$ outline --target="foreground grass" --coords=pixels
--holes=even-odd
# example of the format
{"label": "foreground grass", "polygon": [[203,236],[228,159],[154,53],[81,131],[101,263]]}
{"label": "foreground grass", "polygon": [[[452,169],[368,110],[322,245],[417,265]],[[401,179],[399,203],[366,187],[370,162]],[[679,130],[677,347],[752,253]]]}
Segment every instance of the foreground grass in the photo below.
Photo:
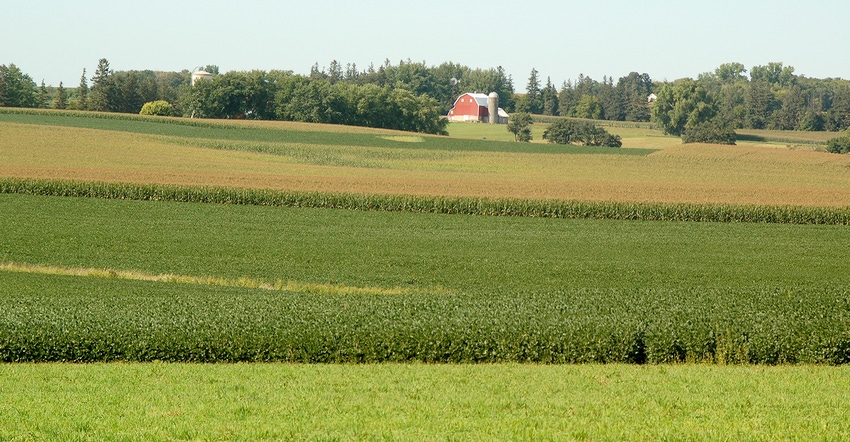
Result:
{"label": "foreground grass", "polygon": [[844,440],[850,437],[850,367],[725,367],[694,365],[654,366],[589,365],[569,366],[503,365],[281,365],[275,364],[197,365],[153,364],[31,365],[0,365],[0,440],[377,440]]}

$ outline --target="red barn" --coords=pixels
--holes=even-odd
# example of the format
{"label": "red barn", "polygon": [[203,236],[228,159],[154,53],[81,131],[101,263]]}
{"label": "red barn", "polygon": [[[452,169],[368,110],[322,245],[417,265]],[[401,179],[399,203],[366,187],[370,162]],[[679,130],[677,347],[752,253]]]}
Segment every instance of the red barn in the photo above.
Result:
{"label": "red barn", "polygon": [[[503,109],[498,107],[498,97],[494,92],[490,96],[480,93],[466,93],[458,98],[449,112],[448,117],[450,121],[473,122],[491,122],[490,116],[491,112],[490,110],[491,104],[496,111],[496,115],[492,122],[496,124],[507,124],[509,116]],[[490,98],[494,99],[494,103],[487,103]]]}

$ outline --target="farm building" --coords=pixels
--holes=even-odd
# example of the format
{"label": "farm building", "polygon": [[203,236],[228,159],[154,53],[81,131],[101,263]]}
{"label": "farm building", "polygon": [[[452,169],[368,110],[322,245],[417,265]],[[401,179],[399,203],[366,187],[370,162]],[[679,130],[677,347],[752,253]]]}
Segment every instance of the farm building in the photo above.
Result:
{"label": "farm building", "polygon": [[507,124],[509,116],[502,108],[498,107],[498,95],[494,92],[489,95],[479,93],[467,93],[460,96],[455,102],[447,117],[450,121],[469,122],[481,122],[493,124]]}
{"label": "farm building", "polygon": [[210,79],[214,76],[212,74],[203,70],[199,70],[194,72],[191,74],[191,85],[194,86],[197,81],[203,79]]}

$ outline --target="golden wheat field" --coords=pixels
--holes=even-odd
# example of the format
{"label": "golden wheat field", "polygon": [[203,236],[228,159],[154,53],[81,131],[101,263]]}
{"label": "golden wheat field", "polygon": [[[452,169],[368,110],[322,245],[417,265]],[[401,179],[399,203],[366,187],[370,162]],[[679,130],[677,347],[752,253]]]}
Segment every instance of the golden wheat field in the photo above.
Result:
{"label": "golden wheat field", "polygon": [[[563,199],[827,206],[850,206],[850,156],[750,143],[735,146],[683,145],[675,138],[661,136],[659,132],[643,129],[624,132],[624,149],[636,147],[658,149],[647,155],[625,155],[614,153],[535,153],[518,150],[496,151],[417,149],[418,136],[360,128],[333,128],[391,138],[406,145],[405,149],[338,145],[304,145],[270,142],[250,142],[254,146],[277,148],[293,154],[246,152],[243,141],[208,140],[104,130],[1,122],[0,127],[0,177],[20,177],[196,185],[213,185],[280,189],[366,193]],[[301,124],[287,126],[287,130],[326,131],[328,126]],[[275,122],[231,122],[247,127],[283,127]]]}

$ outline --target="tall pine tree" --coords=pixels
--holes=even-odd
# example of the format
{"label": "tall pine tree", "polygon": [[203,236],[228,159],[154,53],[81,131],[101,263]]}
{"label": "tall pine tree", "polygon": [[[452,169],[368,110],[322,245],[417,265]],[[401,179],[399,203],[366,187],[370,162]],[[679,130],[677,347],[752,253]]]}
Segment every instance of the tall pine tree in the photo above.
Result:
{"label": "tall pine tree", "polygon": [[61,80],[57,91],[57,95],[52,106],[56,109],[65,109],[67,105],[67,96],[66,91],[63,85],[63,81],[62,83]]}
{"label": "tall pine tree", "polygon": [[44,79],[42,79],[38,95],[37,102],[37,108],[46,108],[48,103],[48,92],[45,83]]}
{"label": "tall pine tree", "polygon": [[78,89],[78,110],[86,110],[87,108],[88,85],[86,75],[86,71],[84,67],[80,81]]}
{"label": "tall pine tree", "polygon": [[111,83],[111,72],[108,60],[103,58],[98,61],[98,66],[92,79],[92,84],[90,100],[88,104],[89,109],[97,111],[112,111],[113,103],[112,99],[115,94],[114,87]]}
{"label": "tall pine tree", "polygon": [[534,114],[538,114],[542,113],[543,107],[543,103],[542,94],[538,71],[533,67],[526,88],[527,92],[526,96],[528,108],[528,112]]}
{"label": "tall pine tree", "polygon": [[547,86],[541,91],[542,111],[543,115],[558,115],[558,91],[552,83],[550,77],[547,77]]}

